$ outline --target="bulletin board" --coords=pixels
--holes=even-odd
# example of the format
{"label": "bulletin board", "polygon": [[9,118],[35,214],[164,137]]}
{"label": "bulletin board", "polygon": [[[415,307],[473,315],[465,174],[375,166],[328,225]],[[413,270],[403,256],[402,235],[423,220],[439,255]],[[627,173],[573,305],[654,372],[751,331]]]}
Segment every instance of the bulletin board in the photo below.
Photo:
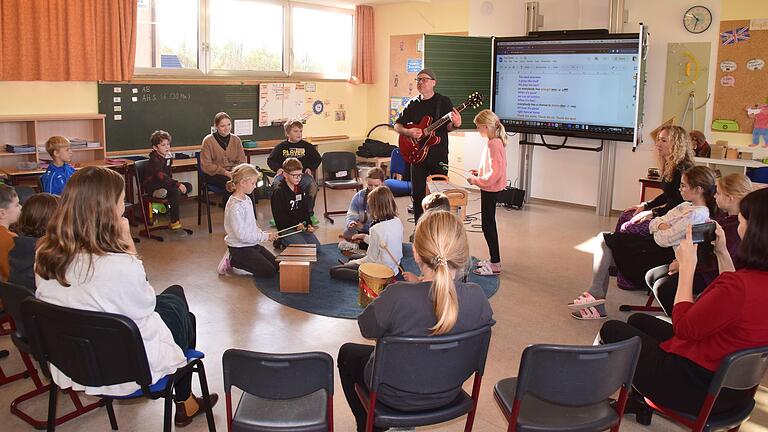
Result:
{"label": "bulletin board", "polygon": [[389,123],[393,124],[408,101],[418,94],[415,80],[418,73],[423,67],[423,34],[412,34],[410,35],[394,35],[390,37],[390,58],[388,84],[389,92]]}
{"label": "bulletin board", "polygon": [[720,25],[720,35],[718,43],[718,61],[716,67],[716,78],[712,130],[727,132],[752,133],[755,114],[761,109],[768,109],[768,66],[768,19],[722,21]]}
{"label": "bulletin board", "polygon": [[261,83],[259,86],[259,116],[258,127],[265,127],[278,126],[292,119],[306,120],[312,112],[306,109],[305,94],[306,83]]}

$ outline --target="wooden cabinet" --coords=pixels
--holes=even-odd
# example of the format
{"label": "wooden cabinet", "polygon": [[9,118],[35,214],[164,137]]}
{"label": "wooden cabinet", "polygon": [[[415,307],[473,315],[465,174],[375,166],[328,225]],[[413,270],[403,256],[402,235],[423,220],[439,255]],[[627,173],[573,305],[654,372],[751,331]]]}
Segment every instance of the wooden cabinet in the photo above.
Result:
{"label": "wooden cabinet", "polygon": [[[51,159],[43,147],[50,136],[60,135],[69,139],[76,138],[100,143],[99,147],[73,148],[73,154],[72,163],[76,165],[79,163],[106,159],[105,114],[62,114],[60,115],[0,116],[0,169],[6,173],[30,170],[35,170],[31,167],[23,167],[21,163],[41,164]],[[15,153],[6,151],[6,144],[23,145],[35,145],[36,151],[29,153]]]}

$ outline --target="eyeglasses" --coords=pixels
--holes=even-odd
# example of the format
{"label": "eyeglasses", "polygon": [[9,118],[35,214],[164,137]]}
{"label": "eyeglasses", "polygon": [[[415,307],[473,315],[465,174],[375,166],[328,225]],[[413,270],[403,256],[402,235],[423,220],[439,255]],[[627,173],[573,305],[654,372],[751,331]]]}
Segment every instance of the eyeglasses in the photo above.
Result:
{"label": "eyeglasses", "polygon": [[420,82],[425,82],[430,80],[434,80],[432,78],[424,77],[420,77],[422,78],[417,78],[413,81]]}
{"label": "eyeglasses", "polygon": [[302,177],[302,173],[299,173],[295,174],[288,174],[289,177],[290,175],[290,177],[298,179]]}

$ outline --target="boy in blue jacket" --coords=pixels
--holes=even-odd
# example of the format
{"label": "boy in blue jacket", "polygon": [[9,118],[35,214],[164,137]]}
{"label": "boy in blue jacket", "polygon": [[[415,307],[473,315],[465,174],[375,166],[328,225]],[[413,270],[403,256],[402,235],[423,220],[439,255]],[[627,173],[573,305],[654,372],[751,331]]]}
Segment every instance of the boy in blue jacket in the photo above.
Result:
{"label": "boy in blue jacket", "polygon": [[62,136],[52,136],[46,141],[45,145],[46,151],[53,158],[45,173],[41,176],[41,180],[43,191],[49,193],[57,195],[61,195],[68,180],[75,173],[75,168],[70,165],[72,158],[72,151],[70,141],[66,138]]}

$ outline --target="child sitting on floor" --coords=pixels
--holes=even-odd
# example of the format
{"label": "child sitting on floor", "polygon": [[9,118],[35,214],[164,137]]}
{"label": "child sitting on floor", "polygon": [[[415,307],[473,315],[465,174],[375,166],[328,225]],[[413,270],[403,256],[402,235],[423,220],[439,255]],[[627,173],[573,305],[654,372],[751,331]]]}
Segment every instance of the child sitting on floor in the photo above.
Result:
{"label": "child sitting on floor", "polygon": [[228,248],[218,267],[218,273],[223,275],[232,269],[234,273],[251,274],[261,277],[270,277],[275,275],[279,268],[274,256],[259,243],[269,240],[273,241],[277,239],[277,233],[265,233],[257,226],[253,203],[250,197],[261,175],[251,164],[241,164],[232,169],[232,179],[227,184],[227,190],[232,193],[225,207],[224,227],[226,234],[224,239]]}
{"label": "child sitting on floor", "polygon": [[75,168],[70,165],[72,157],[72,151],[70,141],[66,138],[62,136],[52,136],[46,141],[45,146],[46,150],[52,158],[51,162],[40,180],[42,185],[43,192],[51,193],[57,195],[61,195],[68,180],[75,172]]}
{"label": "child sitting on floor", "polygon": [[185,238],[188,234],[183,228],[180,220],[179,201],[182,195],[188,195],[192,189],[192,185],[187,182],[179,182],[172,178],[172,168],[173,156],[170,150],[172,136],[168,132],[161,130],[157,130],[152,134],[150,139],[153,149],[149,156],[149,161],[143,174],[143,189],[154,198],[164,199],[168,200],[170,222],[169,227],[176,236]]}
{"label": "child sitting on floor", "polygon": [[[282,165],[284,179],[278,185],[271,199],[271,206],[272,212],[278,232],[285,230],[285,235],[294,232],[298,233],[286,236],[275,241],[275,248],[280,249],[289,244],[302,244],[313,243],[319,245],[319,241],[313,233],[315,229],[310,218],[308,192],[301,189],[300,182],[304,174],[301,162],[295,158],[288,158]],[[292,227],[296,227],[296,232],[288,229]]]}
{"label": "child sitting on floor", "polygon": [[[330,272],[332,278],[357,281],[358,277],[358,267],[365,263],[378,263],[386,265],[392,269],[396,276],[399,272],[399,265],[403,255],[402,251],[403,227],[401,222],[397,215],[397,209],[393,194],[386,186],[379,186],[369,193],[367,203],[372,220],[369,234],[358,233],[352,236],[352,241],[361,241],[368,244],[367,255],[361,258],[350,260],[348,263],[331,267]],[[384,249],[388,249],[389,253]]]}
{"label": "child sitting on floor", "polygon": [[377,187],[383,185],[385,178],[385,172],[380,168],[377,167],[370,170],[366,179],[366,188],[359,191],[355,194],[351,201],[345,218],[346,228],[342,235],[343,239],[338,246],[342,250],[354,250],[366,244],[363,243],[352,243],[352,237],[357,233],[368,234],[372,220],[367,205],[367,198],[370,192]]}

